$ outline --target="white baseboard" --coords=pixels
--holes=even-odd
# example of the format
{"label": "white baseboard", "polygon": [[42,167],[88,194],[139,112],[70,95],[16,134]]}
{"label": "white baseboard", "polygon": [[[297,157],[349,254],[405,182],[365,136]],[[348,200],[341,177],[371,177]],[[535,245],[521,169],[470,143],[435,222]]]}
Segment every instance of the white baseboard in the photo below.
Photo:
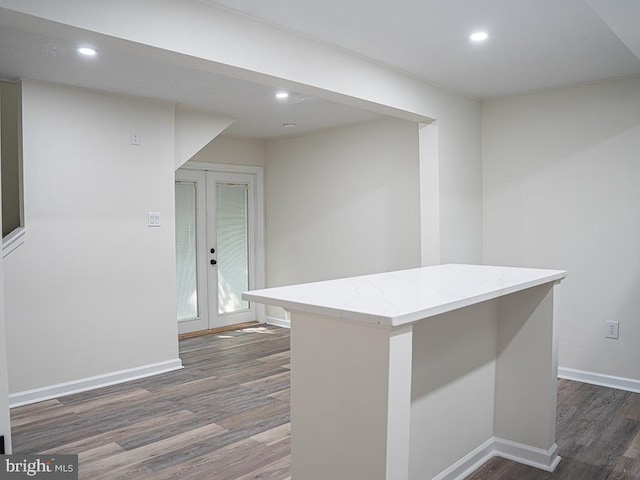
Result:
{"label": "white baseboard", "polygon": [[558,377],[564,379],[570,380],[627,391],[636,393],[640,393],[640,380],[614,376],[603,374],[561,367],[558,367]]}
{"label": "white baseboard", "polygon": [[432,479],[433,480],[462,480],[469,476],[490,459],[497,456],[550,472],[554,471],[561,460],[557,453],[558,446],[554,444],[548,451],[522,444],[494,437],[491,438]]}
{"label": "white baseboard", "polygon": [[266,324],[277,326],[285,328],[291,328],[291,321],[288,319],[283,319],[275,317],[270,316],[266,316]]}
{"label": "white baseboard", "polygon": [[545,450],[527,445],[499,438],[494,438],[494,451],[495,455],[549,472],[553,472],[562,459],[558,454],[558,447],[555,443],[549,450]]}
{"label": "white baseboard", "polygon": [[462,480],[468,476],[493,457],[495,456],[493,448],[495,438],[492,437],[467,455],[452,465],[431,480]]}
{"label": "white baseboard", "polygon": [[81,392],[151,376],[176,370],[183,368],[181,360],[177,359],[109,373],[40,388],[16,393],[9,395],[10,408],[26,405]]}

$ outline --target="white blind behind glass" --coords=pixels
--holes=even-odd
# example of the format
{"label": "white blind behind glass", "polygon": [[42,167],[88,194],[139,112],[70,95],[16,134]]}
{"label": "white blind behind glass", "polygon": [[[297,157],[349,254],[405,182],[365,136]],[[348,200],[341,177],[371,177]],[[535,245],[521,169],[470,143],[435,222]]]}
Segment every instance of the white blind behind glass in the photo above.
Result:
{"label": "white blind behind glass", "polygon": [[177,288],[177,311],[178,321],[190,320],[199,317],[197,286],[197,275],[196,252],[197,247],[196,236],[197,227],[196,220],[196,189],[194,183],[176,183],[175,189],[176,209],[176,266]]}
{"label": "white blind behind glass", "polygon": [[241,294],[249,289],[248,262],[248,231],[247,188],[246,184],[227,184],[217,183],[216,188],[216,220],[218,265],[218,313],[222,314],[235,312],[249,309],[249,302],[242,300]]}

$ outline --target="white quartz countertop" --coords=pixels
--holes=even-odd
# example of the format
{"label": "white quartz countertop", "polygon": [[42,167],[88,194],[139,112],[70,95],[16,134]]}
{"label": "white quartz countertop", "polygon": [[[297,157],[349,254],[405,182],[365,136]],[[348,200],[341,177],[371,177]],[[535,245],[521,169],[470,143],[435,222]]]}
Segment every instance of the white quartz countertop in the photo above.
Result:
{"label": "white quartz countertop", "polygon": [[318,314],[341,319],[388,326],[398,326],[547,283],[561,281],[566,275],[566,271],[555,270],[472,265],[447,264],[428,267],[311,283],[249,291],[242,294],[245,300],[282,307],[288,311]]}

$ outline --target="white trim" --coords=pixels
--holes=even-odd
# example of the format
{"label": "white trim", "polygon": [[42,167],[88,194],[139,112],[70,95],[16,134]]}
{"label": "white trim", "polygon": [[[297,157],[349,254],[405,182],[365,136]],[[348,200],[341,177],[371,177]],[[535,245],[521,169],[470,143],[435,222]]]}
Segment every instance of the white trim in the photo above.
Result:
{"label": "white trim", "polygon": [[553,472],[561,460],[557,453],[558,448],[555,443],[548,451],[527,445],[495,437],[491,438],[436,476],[431,480],[461,480],[469,476],[489,460],[497,456],[546,471]]}
{"label": "white trim", "polygon": [[568,368],[560,367],[558,369],[558,377],[564,379],[576,381],[600,386],[622,390],[640,394],[640,380],[614,376]]}
{"label": "white trim", "polygon": [[2,239],[2,258],[4,258],[17,248],[24,243],[24,239],[26,231],[24,227],[18,227],[7,235]]}
{"label": "white trim", "polygon": [[270,316],[266,316],[266,320],[264,323],[285,328],[291,328],[291,323],[290,319],[284,319],[276,317]]}
{"label": "white trim", "polygon": [[184,368],[181,361],[178,357],[177,359],[109,373],[85,378],[73,381],[16,393],[9,395],[10,404],[10,408],[17,407],[55,398],[108,386],[164,373]]}
{"label": "white trim", "polygon": [[492,437],[484,443],[465,456],[432,479],[433,480],[462,480],[474,472],[489,460],[495,456],[493,448],[495,438]]}
{"label": "white trim", "polygon": [[554,443],[550,449],[546,450],[523,444],[499,438],[494,438],[494,449],[495,455],[504,458],[549,472],[553,472],[562,459],[558,454],[558,446]]}
{"label": "white trim", "polygon": [[184,169],[214,171],[230,173],[245,173],[256,174],[259,172],[263,172],[263,167],[259,166],[238,165],[232,164],[206,163],[207,162],[188,162],[179,168]]}

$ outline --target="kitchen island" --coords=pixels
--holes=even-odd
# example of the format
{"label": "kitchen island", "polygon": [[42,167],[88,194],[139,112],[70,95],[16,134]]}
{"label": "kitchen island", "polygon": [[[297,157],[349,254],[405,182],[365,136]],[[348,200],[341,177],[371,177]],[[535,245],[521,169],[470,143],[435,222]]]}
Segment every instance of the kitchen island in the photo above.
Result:
{"label": "kitchen island", "polygon": [[291,314],[291,360],[292,480],[445,480],[463,478],[496,454],[551,472],[560,461],[555,440],[557,349],[554,333],[554,289],[567,272],[556,270],[449,264],[313,283],[249,291],[242,296],[246,300],[282,307]]}

